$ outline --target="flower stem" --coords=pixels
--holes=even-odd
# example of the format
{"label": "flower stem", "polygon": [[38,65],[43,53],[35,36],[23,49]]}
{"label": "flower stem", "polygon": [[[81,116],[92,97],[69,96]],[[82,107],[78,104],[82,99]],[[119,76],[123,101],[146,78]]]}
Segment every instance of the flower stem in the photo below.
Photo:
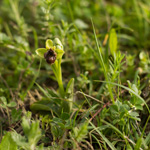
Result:
{"label": "flower stem", "polygon": [[55,62],[52,66],[52,68],[54,73],[59,86],[59,90],[61,97],[64,97],[65,96],[64,85],[63,87],[62,77],[61,64],[61,59],[59,59],[59,60]]}
{"label": "flower stem", "polygon": [[62,74],[61,67],[61,63],[59,66],[59,71],[58,69],[59,73],[58,80],[57,79],[58,83],[60,92],[60,94],[63,98],[65,94],[63,83],[62,80]]}

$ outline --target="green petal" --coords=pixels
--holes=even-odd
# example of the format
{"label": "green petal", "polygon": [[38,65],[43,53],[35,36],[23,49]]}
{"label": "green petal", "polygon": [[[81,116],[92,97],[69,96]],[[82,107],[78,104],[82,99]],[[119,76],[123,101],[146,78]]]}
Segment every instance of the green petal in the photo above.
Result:
{"label": "green petal", "polygon": [[53,41],[49,39],[47,40],[46,41],[46,49],[48,49],[52,48],[53,50]]}
{"label": "green petal", "polygon": [[62,43],[61,42],[58,38],[55,38],[54,41],[55,45],[59,45],[59,46],[63,47]]}
{"label": "green petal", "polygon": [[56,49],[55,51],[57,54],[57,59],[63,58],[62,57],[64,53],[65,52],[61,49]]}
{"label": "green petal", "polygon": [[36,50],[36,54],[41,57],[44,58],[44,53],[47,52],[47,49],[43,48],[40,48]]}
{"label": "green petal", "polygon": [[56,49],[63,50],[63,46],[57,45],[56,44]]}

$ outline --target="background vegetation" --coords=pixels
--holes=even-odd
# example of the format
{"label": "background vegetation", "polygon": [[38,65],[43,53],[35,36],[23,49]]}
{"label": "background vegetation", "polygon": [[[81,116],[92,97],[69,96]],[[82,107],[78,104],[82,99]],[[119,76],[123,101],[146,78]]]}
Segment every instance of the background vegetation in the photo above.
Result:
{"label": "background vegetation", "polygon": [[[150,96],[150,41],[150,1],[146,0],[68,0],[1,0],[0,3],[0,142],[0,150],[59,150],[63,149],[108,150],[146,150],[150,149],[149,116]],[[59,38],[63,46],[64,54],[60,62],[58,69],[54,69],[54,65],[47,64],[45,60],[41,58],[37,55],[35,50],[39,48],[45,48],[45,40]],[[62,81],[61,78],[61,70],[62,72]],[[63,90],[60,88],[60,83]]]}

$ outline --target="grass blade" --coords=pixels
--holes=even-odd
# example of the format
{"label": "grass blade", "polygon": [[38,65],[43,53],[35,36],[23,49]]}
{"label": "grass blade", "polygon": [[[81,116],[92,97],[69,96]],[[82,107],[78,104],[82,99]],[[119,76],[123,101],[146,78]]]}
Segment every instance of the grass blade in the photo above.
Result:
{"label": "grass blade", "polygon": [[93,123],[89,121],[89,122],[94,129],[103,139],[108,145],[111,149],[112,150],[117,150],[109,140],[99,131]]}

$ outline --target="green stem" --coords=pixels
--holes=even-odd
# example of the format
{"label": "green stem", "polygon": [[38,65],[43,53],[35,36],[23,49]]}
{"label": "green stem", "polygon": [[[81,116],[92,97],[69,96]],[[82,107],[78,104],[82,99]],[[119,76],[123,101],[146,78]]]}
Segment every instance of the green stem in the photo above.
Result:
{"label": "green stem", "polygon": [[54,73],[59,86],[59,91],[61,96],[64,97],[65,96],[65,92],[62,80],[62,76],[61,65],[61,59],[59,59],[58,61],[57,59],[57,63],[56,61],[52,66],[53,71]]}
{"label": "green stem", "polygon": [[62,79],[62,73],[61,68],[61,64],[57,67],[59,68],[58,72],[59,70],[59,75],[57,80],[58,82],[60,93],[61,96],[64,97],[65,93],[63,84]]}

